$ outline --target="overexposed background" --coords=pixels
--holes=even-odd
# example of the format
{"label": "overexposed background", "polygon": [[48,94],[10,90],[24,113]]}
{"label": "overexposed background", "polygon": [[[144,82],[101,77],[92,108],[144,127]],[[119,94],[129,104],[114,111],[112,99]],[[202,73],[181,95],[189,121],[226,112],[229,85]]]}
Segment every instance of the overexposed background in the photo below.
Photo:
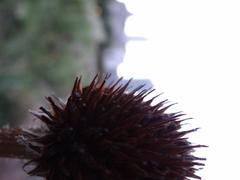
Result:
{"label": "overexposed background", "polygon": [[132,77],[137,78],[149,78],[153,83],[158,92],[164,92],[163,98],[167,97],[171,102],[178,102],[177,109],[185,111],[189,116],[195,119],[190,121],[191,126],[201,127],[201,130],[191,136],[191,141],[208,145],[209,149],[199,150],[197,154],[207,158],[205,169],[198,172],[204,180],[213,180],[240,179],[238,168],[240,160],[239,136],[240,138],[239,124],[240,118],[239,114],[240,92],[239,80],[240,74],[240,2],[232,0],[225,1],[221,0],[203,0],[199,1],[195,0],[170,0],[166,1],[152,0],[120,0],[126,3],[127,8],[133,15],[128,18],[126,24],[125,31],[128,36],[135,37],[141,37],[146,40],[141,40],[129,41],[127,44],[124,62],[119,66],[117,71],[119,76],[123,76],[127,79]]}
{"label": "overexposed background", "polygon": [[[125,3],[132,16],[127,12],[124,5],[113,0],[77,0],[73,1],[59,0],[42,0],[38,1],[20,0],[0,0],[0,127],[7,126],[14,127],[31,126],[36,123],[27,111],[29,109],[36,110],[42,105],[47,107],[43,97],[53,94],[66,99],[70,92],[74,80],[77,75],[83,75],[83,82],[86,86],[97,72],[106,73],[112,73],[113,80],[123,75],[125,79],[133,77],[136,83],[149,83],[149,78],[157,90],[155,93],[165,92],[157,101],[167,98],[172,102],[179,102],[170,111],[183,111],[187,113],[187,117],[193,117],[184,128],[202,127],[199,131],[191,134],[191,142],[209,145],[195,153],[199,156],[207,158],[206,167],[197,173],[205,180],[240,180],[238,169],[240,158],[238,152],[240,152],[239,141],[240,133],[238,129],[240,93],[239,81],[240,73],[238,62],[240,58],[240,1],[228,0],[117,0]],[[36,180],[36,177],[30,177],[22,169],[23,161],[11,159],[0,158],[0,180]],[[128,39],[126,50],[125,58],[125,43]]]}

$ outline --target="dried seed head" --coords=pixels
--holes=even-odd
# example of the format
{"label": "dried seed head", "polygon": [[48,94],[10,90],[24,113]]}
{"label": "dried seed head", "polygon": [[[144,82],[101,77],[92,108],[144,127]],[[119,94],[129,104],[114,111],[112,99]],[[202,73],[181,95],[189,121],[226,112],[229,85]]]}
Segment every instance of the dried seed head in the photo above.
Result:
{"label": "dried seed head", "polygon": [[81,88],[81,78],[76,80],[72,92],[65,105],[59,98],[53,97],[47,98],[51,106],[51,112],[41,106],[41,113],[34,113],[34,115],[46,124],[46,129],[40,134],[25,133],[25,137],[28,139],[27,144],[29,148],[38,154],[38,158],[29,161],[26,165],[34,165],[34,168],[28,172],[31,175],[43,176],[48,180],[186,180],[190,178],[202,179],[195,174],[196,170],[204,164],[199,161],[204,160],[191,154],[194,149],[203,146],[199,145],[193,145],[186,139],[185,135],[196,130],[182,131],[181,128],[182,114],[176,113],[166,113],[166,101],[161,102],[156,105],[151,105],[152,100],[144,101],[144,97],[148,95],[150,91],[142,90],[143,86],[129,92],[125,92],[130,82],[125,85],[120,85],[120,80],[110,85],[106,85],[106,80],[110,77],[100,78],[97,75],[88,87]]}

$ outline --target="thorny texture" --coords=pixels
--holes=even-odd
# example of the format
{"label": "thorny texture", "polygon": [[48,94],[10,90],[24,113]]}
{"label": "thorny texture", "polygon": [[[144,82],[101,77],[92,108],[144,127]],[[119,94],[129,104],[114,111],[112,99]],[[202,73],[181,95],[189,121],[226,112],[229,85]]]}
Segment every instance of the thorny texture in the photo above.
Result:
{"label": "thorny texture", "polygon": [[127,93],[126,89],[129,85],[131,80],[125,85],[120,85],[121,79],[106,86],[106,82],[109,76],[102,78],[96,76],[88,87],[81,87],[81,78],[76,80],[71,94],[66,103],[55,97],[47,97],[52,110],[50,111],[40,106],[41,112],[33,112],[34,115],[46,124],[46,131],[42,134],[36,134],[25,131],[24,136],[27,140],[26,145],[38,154],[38,157],[28,162],[25,167],[34,167],[28,173],[31,175],[43,176],[48,180],[188,180],[189,178],[202,179],[194,173],[204,164],[200,162],[205,159],[193,156],[192,153],[195,148],[204,147],[201,145],[192,145],[187,139],[185,135],[196,130],[181,131],[181,122],[184,121],[182,113],[166,113],[165,111],[170,107],[166,104],[168,100],[160,102],[156,105],[151,105],[154,98],[144,102],[144,98],[150,94],[153,90],[144,90],[142,85]]}

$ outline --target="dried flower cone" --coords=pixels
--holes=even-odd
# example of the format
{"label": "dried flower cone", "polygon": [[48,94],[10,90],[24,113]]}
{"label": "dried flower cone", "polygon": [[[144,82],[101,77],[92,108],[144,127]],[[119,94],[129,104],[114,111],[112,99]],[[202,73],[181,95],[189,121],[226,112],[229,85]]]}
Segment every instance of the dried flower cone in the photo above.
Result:
{"label": "dried flower cone", "polygon": [[72,92],[66,104],[62,103],[61,100],[55,97],[47,97],[52,109],[50,112],[41,106],[40,111],[33,114],[46,124],[45,132],[41,134],[36,134],[25,131],[26,145],[32,150],[38,154],[37,158],[33,159],[26,164],[27,167],[34,165],[33,169],[28,172],[31,175],[43,176],[48,180],[186,180],[190,178],[202,179],[195,174],[196,170],[204,164],[200,162],[203,159],[195,157],[191,154],[194,148],[203,147],[200,145],[193,145],[186,139],[185,135],[196,130],[181,131],[182,114],[178,113],[167,113],[165,112],[169,106],[165,105],[166,101],[161,102],[156,105],[151,105],[152,99],[148,101],[143,100],[152,90],[143,90],[143,85],[130,92],[125,92],[130,82],[125,85],[120,85],[121,79],[110,85],[106,85],[106,81],[109,77],[100,78],[97,75],[88,87],[81,88],[81,79],[76,79]]}

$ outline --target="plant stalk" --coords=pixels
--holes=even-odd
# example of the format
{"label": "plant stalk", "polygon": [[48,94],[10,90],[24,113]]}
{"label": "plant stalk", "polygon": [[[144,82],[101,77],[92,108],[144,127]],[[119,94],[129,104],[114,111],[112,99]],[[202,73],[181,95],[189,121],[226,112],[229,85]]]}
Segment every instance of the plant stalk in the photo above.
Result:
{"label": "plant stalk", "polygon": [[23,142],[22,137],[23,130],[19,128],[9,128],[11,129],[5,128],[7,129],[0,129],[0,157],[2,158],[6,158],[25,159],[31,159],[35,157],[37,156],[26,147]]}

